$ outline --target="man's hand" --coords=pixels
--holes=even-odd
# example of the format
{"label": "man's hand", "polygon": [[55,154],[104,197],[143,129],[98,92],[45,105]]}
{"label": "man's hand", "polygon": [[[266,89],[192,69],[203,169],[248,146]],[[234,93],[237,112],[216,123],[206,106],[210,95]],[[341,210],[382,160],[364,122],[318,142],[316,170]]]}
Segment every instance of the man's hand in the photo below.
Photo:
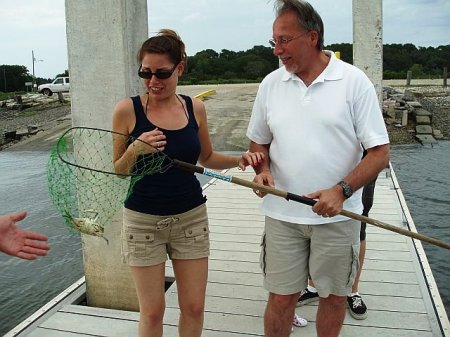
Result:
{"label": "man's hand", "polygon": [[[258,184],[267,186],[271,187],[275,187],[273,176],[272,176],[270,171],[269,170],[265,170],[257,174],[252,181]],[[254,193],[260,197],[264,197],[267,193],[256,189],[253,189]]]}
{"label": "man's hand", "polygon": [[338,214],[342,211],[345,198],[343,194],[342,189],[338,184],[328,189],[322,190],[312,193],[305,195],[306,197],[317,200],[317,203],[312,207],[312,211],[321,216],[326,217],[332,217]]}
{"label": "man's hand", "polygon": [[23,220],[26,216],[26,212],[23,211],[18,213],[12,213],[0,216],[0,250],[6,254],[28,260],[33,260],[40,256],[46,256],[50,248],[46,242],[49,238],[45,235],[24,230],[16,226],[16,222]]}

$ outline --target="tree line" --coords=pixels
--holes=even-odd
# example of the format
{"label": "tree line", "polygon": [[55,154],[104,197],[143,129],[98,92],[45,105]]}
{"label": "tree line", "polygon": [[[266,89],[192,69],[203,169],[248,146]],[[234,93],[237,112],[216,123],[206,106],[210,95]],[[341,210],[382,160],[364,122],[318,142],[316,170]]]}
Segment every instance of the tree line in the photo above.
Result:
{"label": "tree line", "polygon": [[[203,50],[188,58],[186,71],[180,79],[180,84],[202,84],[259,82],[269,73],[279,66],[278,58],[274,56],[272,47],[255,46],[245,51],[234,51],[223,49],[219,52],[211,49]],[[437,47],[417,47],[412,44],[385,44],[383,48],[383,79],[406,79],[408,71],[412,71],[413,78],[442,78],[443,68],[449,66],[450,54],[450,45],[444,45]],[[26,91],[25,82],[32,82],[32,76],[26,66],[14,65],[0,65],[0,91],[5,92]],[[353,46],[349,43],[340,43],[326,46],[326,50],[340,51],[342,60],[352,64]],[[36,78],[37,85],[49,82],[53,79]],[[68,70],[55,76],[68,76]]]}
{"label": "tree line", "polygon": [[[33,76],[25,66],[19,65],[0,65],[0,92],[6,93],[9,92],[14,92],[31,91],[31,87],[26,87],[25,82],[33,83]],[[49,83],[53,81],[53,79],[47,78],[36,77],[36,83],[38,87],[40,84]],[[65,70],[64,72],[54,77],[69,76],[68,70]]]}

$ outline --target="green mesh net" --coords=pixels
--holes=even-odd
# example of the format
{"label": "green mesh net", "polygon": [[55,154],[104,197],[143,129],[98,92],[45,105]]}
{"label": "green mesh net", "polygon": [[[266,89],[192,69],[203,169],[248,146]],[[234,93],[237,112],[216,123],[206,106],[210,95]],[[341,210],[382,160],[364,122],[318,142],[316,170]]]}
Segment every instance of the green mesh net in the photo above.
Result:
{"label": "green mesh net", "polygon": [[116,174],[113,163],[113,141],[117,144],[123,144],[124,149],[136,139],[107,130],[82,127],[75,127],[68,130],[61,136],[51,152],[48,164],[48,183],[51,199],[69,227],[83,233],[104,238],[104,228],[117,213],[131,192],[135,183],[145,175],[163,171],[163,164],[170,165],[170,159],[158,150],[145,155],[138,155],[125,164],[127,174]]}

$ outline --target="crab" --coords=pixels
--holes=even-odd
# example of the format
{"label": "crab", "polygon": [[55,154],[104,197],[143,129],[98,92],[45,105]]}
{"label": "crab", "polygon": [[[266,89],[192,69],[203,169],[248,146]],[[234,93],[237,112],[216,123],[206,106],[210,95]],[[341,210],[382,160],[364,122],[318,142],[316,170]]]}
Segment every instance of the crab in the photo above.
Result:
{"label": "crab", "polygon": [[72,226],[72,227],[76,229],[82,233],[89,235],[100,237],[102,238],[109,244],[108,239],[104,235],[104,226],[98,223],[97,222],[98,216],[98,212],[91,210],[86,210],[82,213],[92,213],[94,217],[85,217],[81,218],[73,217],[67,208],[65,208],[63,217],[67,219]]}

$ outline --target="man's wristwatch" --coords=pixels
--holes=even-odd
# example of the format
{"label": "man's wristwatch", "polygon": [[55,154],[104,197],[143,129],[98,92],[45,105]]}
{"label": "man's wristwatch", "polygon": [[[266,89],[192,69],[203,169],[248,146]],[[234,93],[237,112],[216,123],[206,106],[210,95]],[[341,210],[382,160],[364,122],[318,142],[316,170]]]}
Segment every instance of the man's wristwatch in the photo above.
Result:
{"label": "man's wristwatch", "polygon": [[336,185],[342,186],[343,193],[346,199],[350,198],[353,194],[353,190],[351,186],[343,180]]}

